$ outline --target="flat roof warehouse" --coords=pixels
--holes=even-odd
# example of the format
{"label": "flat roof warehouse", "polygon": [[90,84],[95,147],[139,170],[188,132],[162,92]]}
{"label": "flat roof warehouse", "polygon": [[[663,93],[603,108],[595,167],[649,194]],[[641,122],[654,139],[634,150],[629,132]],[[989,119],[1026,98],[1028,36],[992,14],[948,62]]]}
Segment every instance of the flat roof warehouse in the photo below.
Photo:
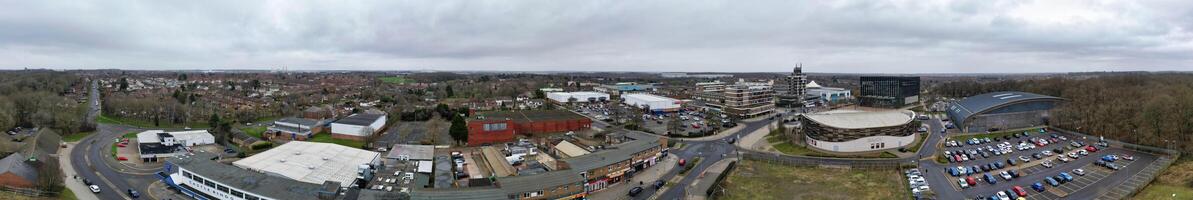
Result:
{"label": "flat roof warehouse", "polygon": [[274,174],[304,182],[320,184],[326,181],[339,181],[342,187],[348,187],[355,181],[359,164],[377,164],[380,160],[380,153],[342,146],[334,144],[297,141],[291,141],[282,145],[250,157],[234,162],[233,165],[244,168],[265,173]]}

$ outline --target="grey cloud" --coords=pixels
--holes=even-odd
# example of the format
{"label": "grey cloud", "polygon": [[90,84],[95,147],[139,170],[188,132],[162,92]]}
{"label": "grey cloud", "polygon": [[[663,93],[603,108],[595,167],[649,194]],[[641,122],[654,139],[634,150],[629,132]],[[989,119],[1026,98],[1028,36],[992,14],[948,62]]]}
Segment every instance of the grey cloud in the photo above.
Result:
{"label": "grey cloud", "polygon": [[93,2],[12,1],[0,10],[0,57],[0,68],[40,67],[75,68],[158,66],[162,69],[215,68],[264,68],[286,66],[317,69],[573,70],[722,71],[785,71],[796,62],[805,62],[811,71],[838,72],[1020,72],[1109,70],[1193,70],[1193,12],[1189,3],[1180,1],[1077,1],[1078,6],[1110,16],[1106,18],[1063,17],[1060,23],[1040,22],[1048,16],[1016,15],[1038,1],[710,1],[654,1],[233,1],[173,2],[139,1]]}

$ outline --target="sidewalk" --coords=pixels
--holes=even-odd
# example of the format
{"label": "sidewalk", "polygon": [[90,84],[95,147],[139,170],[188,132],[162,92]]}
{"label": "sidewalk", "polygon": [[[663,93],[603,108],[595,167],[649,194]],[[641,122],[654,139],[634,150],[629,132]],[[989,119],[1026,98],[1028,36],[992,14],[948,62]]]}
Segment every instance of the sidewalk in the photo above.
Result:
{"label": "sidewalk", "polygon": [[[737,144],[741,148],[758,150],[761,146],[765,145],[765,147],[769,147],[770,145],[764,138],[769,134],[771,130],[767,127],[763,127],[756,130],[743,136]],[[763,144],[758,144],[761,142]]]}
{"label": "sidewalk", "polygon": [[[614,199],[629,199],[628,190],[633,187],[638,186],[640,180],[643,184],[640,186],[645,190],[655,190],[651,185],[657,180],[658,180],[668,172],[677,166],[677,157],[672,155],[665,158],[654,166],[649,167],[632,178],[630,182],[623,182],[592,194],[588,196],[591,199],[613,200]],[[672,187],[669,184],[667,187]]]}
{"label": "sidewalk", "polygon": [[708,199],[709,196],[702,191],[707,191],[717,184],[718,179],[725,174],[730,163],[737,161],[736,158],[731,158],[727,159],[724,159],[713,164],[707,168],[700,175],[691,185],[687,185],[685,197],[690,200],[699,200]]}
{"label": "sidewalk", "polygon": [[74,178],[77,173],[70,163],[72,163],[70,153],[72,149],[76,146],[77,142],[70,143],[67,143],[67,148],[61,148],[57,154],[59,155],[59,162],[64,178],[65,186],[74,193],[78,200],[98,200],[99,198],[93,194],[87,186],[83,185],[82,180]]}

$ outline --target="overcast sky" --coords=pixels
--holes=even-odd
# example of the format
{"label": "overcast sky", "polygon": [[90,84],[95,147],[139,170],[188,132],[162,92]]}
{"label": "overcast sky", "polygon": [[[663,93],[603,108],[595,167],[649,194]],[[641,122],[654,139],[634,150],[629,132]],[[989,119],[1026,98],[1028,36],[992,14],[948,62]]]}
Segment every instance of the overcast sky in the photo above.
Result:
{"label": "overcast sky", "polygon": [[363,70],[417,70],[620,71],[699,71],[730,72],[787,71],[799,61],[811,72],[883,73],[956,73],[1163,70],[1193,71],[1193,2],[1186,0],[1150,1],[1078,0],[880,1],[770,1],[760,0],[738,1],[596,1],[592,0],[494,1],[271,1],[44,1],[0,0],[0,68],[17,69],[21,68],[222,69],[276,69],[284,66],[292,70],[342,69]]}

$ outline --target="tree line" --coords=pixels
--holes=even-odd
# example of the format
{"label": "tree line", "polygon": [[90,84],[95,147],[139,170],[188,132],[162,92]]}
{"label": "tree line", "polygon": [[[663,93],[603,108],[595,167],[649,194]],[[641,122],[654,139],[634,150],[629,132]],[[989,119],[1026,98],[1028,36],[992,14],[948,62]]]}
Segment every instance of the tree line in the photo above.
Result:
{"label": "tree line", "polygon": [[64,134],[70,134],[85,131],[83,125],[84,114],[87,108],[86,104],[81,104],[70,97],[83,97],[78,94],[86,94],[85,81],[78,77],[67,73],[44,70],[24,70],[20,71],[11,71],[0,73],[0,131],[5,131],[15,127],[39,127],[55,129]]}

